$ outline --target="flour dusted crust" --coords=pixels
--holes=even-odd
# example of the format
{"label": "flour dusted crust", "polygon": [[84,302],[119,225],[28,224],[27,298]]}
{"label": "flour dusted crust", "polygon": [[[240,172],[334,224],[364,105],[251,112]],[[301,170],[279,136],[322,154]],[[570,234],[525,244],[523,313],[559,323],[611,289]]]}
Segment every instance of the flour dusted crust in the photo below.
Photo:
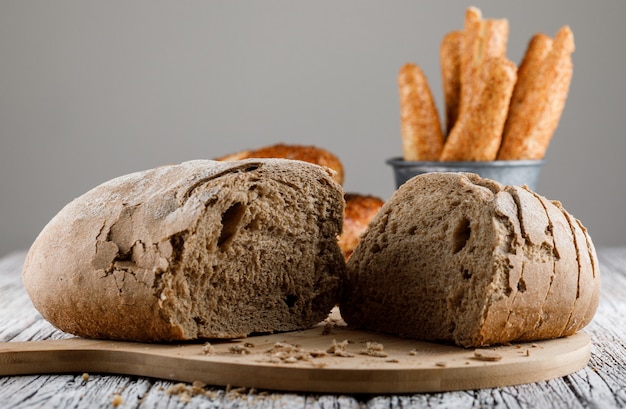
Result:
{"label": "flour dusted crust", "polygon": [[342,316],[349,325],[424,340],[449,342],[466,347],[554,338],[573,334],[590,322],[598,306],[600,278],[595,250],[586,229],[558,203],[549,200],[524,187],[504,186],[473,174],[433,173],[418,176],[405,183],[385,204],[370,224],[349,260],[341,305]]}
{"label": "flour dusted crust", "polygon": [[192,161],[123,176],[104,183],[71,202],[55,216],[43,230],[30,249],[23,271],[23,283],[35,306],[47,320],[62,330],[80,336],[142,341],[151,341],[241,337],[251,333],[283,331],[305,328],[323,320],[338,300],[339,280],[345,268],[344,257],[337,243],[337,236],[341,231],[344,206],[343,191],[325,168],[303,162],[279,159],[255,159],[234,162]]}

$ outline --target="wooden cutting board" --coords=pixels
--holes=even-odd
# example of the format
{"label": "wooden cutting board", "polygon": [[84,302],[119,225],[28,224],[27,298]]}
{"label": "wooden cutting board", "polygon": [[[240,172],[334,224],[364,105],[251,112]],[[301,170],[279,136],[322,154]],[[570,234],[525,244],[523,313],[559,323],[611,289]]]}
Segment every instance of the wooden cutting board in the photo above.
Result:
{"label": "wooden cutting board", "polygon": [[238,340],[203,343],[152,344],[74,338],[59,340],[0,343],[0,376],[49,373],[102,373],[144,376],[184,382],[200,381],[209,385],[253,387],[259,389],[327,393],[402,393],[431,392],[487,388],[535,382],[567,375],[584,367],[590,358],[590,338],[584,331],[570,337],[546,341],[477,349],[467,349],[348,329],[340,320],[330,319],[309,330],[256,336]]}

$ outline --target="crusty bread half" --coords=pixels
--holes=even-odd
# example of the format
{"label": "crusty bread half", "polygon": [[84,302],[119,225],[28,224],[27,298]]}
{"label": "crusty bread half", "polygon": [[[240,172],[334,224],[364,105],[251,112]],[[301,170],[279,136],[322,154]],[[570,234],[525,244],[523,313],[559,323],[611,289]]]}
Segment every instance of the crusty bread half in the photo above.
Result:
{"label": "crusty bread half", "polygon": [[58,213],[41,232],[29,251],[23,271],[24,285],[35,306],[47,320],[62,330],[79,336],[138,341],[159,341],[241,337],[252,333],[286,331],[304,328],[322,321],[338,301],[340,278],[345,269],[344,257],[337,243],[337,235],[341,232],[344,206],[343,191],[327,169],[304,162],[280,159],[255,159],[234,162],[192,161],[122,176],[100,185],[71,202]]}
{"label": "crusty bread half", "polygon": [[398,189],[373,219],[347,263],[347,274],[340,308],[343,317],[349,325],[423,340],[448,342],[467,347],[554,338],[573,334],[590,322],[598,306],[600,274],[593,244],[584,227],[557,202],[550,201],[524,187],[505,186],[474,174],[432,173],[414,177]]}

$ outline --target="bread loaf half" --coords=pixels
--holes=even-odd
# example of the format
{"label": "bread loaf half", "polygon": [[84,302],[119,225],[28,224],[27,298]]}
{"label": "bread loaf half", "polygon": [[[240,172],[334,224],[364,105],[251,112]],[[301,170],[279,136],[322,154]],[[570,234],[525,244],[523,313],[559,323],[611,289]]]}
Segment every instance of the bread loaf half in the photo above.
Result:
{"label": "bread loaf half", "polygon": [[123,176],[104,183],[74,200],[59,212],[42,231],[28,253],[23,272],[24,285],[35,306],[47,320],[62,330],[79,336],[140,341],[159,341],[241,337],[252,333],[284,331],[304,328],[322,321],[338,301],[340,278],[345,269],[344,257],[337,243],[337,236],[341,230],[344,206],[343,191],[325,168],[304,162],[280,159],[256,159],[232,162],[192,161]]}
{"label": "bread loaf half", "polygon": [[573,334],[590,322],[598,305],[600,278],[597,259],[592,242],[584,227],[557,202],[550,201],[524,187],[504,186],[473,174],[433,173],[414,177],[397,190],[372,221],[349,260],[340,309],[348,325],[425,340],[450,342],[466,347],[554,338]]}

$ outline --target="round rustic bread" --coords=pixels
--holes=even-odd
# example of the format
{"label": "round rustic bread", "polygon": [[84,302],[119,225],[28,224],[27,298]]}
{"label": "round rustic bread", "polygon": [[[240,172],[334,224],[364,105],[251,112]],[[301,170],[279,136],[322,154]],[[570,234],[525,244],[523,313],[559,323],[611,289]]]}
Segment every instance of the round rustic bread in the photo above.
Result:
{"label": "round rustic bread", "polygon": [[345,272],[345,262],[336,237],[341,231],[344,206],[343,191],[325,168],[303,162],[279,159],[256,159],[234,162],[192,161],[123,176],[102,184],[71,202],[54,217],[35,240],[28,254],[23,271],[24,285],[35,306],[47,320],[62,330],[79,336],[140,341],[159,341],[241,337],[252,333],[295,330],[313,325],[324,319],[338,300],[340,276]]}
{"label": "round rustic bread", "polygon": [[216,160],[227,161],[255,158],[281,158],[286,159],[299,160],[330,168],[334,171],[333,177],[339,184],[343,184],[344,180],[344,170],[343,165],[339,158],[334,154],[327,150],[316,146],[278,143],[278,144],[271,145],[249,150],[245,150],[215,158]]}
{"label": "round rustic bread", "polygon": [[557,202],[550,201],[524,187],[506,186],[473,174],[432,173],[414,177],[399,188],[373,219],[347,263],[347,274],[340,308],[343,317],[349,325],[423,340],[451,342],[466,347],[554,338],[573,334],[590,322],[598,306],[600,277],[595,249],[585,228]]}

